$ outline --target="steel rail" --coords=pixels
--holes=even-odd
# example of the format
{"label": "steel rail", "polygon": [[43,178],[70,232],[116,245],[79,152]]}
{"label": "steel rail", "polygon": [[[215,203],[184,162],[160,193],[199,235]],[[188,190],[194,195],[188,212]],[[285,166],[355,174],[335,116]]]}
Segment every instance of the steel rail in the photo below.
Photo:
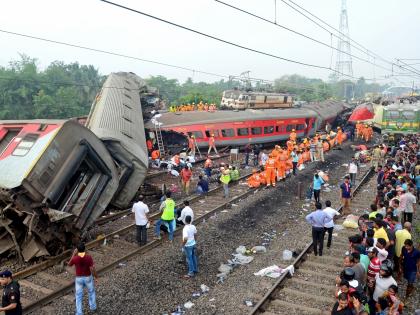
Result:
{"label": "steel rail", "polygon": [[[264,313],[266,307],[273,298],[272,298],[281,288],[284,281],[288,278],[289,274],[288,272],[284,272],[280,277],[270,289],[263,297],[254,307],[250,312],[249,315],[255,315]],[[302,251],[297,258],[293,261],[292,266],[296,269],[305,261],[307,256],[309,252],[312,248],[313,242],[309,242]],[[374,173],[373,169],[369,168],[356,187],[353,193],[353,197],[358,193],[360,189],[371,177]],[[336,211],[342,212],[343,205]]]}
{"label": "steel rail", "polygon": [[[14,279],[21,279],[26,278],[48,268],[53,266],[70,257],[72,253],[71,248],[58,255],[53,257],[47,258],[47,260],[15,273],[14,274]],[[120,235],[126,233],[135,227],[135,222],[122,228],[108,234],[104,236],[98,238],[90,242],[86,243],[86,248],[91,249],[97,247],[107,239],[114,237],[116,235]],[[192,201],[198,200],[203,197],[200,195],[196,195],[192,197],[184,199],[178,202],[175,206],[178,207],[182,205],[185,200]],[[230,186],[234,186],[240,181],[249,177],[253,173],[249,173],[242,175],[236,182],[231,182]],[[209,190],[208,194],[212,194],[219,191],[223,189],[222,185]],[[149,218],[152,220],[159,218],[160,212],[156,210]],[[127,215],[131,214],[131,209],[121,210]],[[194,220],[197,221],[198,219]]]}
{"label": "steel rail", "polygon": [[[74,289],[74,281],[69,281],[69,283],[49,294],[31,303],[24,307],[23,314],[28,314],[40,309],[45,305],[53,301],[57,298],[66,294]],[[127,260],[137,255],[146,253],[147,252],[163,243],[163,240],[153,240],[145,245],[144,245],[122,257],[117,259],[110,263],[98,269],[97,272],[100,275],[116,267],[119,263]],[[206,213],[198,217],[194,220],[195,224],[199,224],[215,213],[225,208],[227,204],[235,202],[255,192],[255,188],[251,188],[243,193],[228,200],[222,204],[212,209]],[[86,244],[87,248],[91,248],[103,242],[106,238],[114,235],[123,233],[131,229],[135,225],[133,224],[109,234],[108,236],[91,242]],[[241,176],[239,180],[234,182],[236,185],[239,181],[248,177],[253,174],[247,174],[242,176]],[[175,230],[174,235],[180,234],[182,230]],[[223,187],[218,187],[212,190],[214,191],[221,190]],[[71,249],[65,252],[71,253]]]}

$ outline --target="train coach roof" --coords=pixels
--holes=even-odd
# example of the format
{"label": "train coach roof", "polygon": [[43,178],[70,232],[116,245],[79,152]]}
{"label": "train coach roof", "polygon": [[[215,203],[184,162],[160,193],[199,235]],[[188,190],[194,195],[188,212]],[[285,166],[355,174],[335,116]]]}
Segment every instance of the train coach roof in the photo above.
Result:
{"label": "train coach roof", "polygon": [[[199,111],[178,112],[176,113],[169,112],[163,113],[161,117],[157,119],[159,122],[163,123],[162,127],[167,127],[187,125],[195,124],[225,122],[237,121],[258,120],[284,119],[289,118],[303,118],[316,116],[315,112],[307,108],[289,108],[287,109],[267,109],[261,110],[249,109],[240,111],[222,110],[213,112]],[[149,121],[146,125],[147,128],[153,128],[153,123]]]}
{"label": "train coach roof", "polygon": [[67,120],[63,119],[35,119],[31,120],[0,120],[0,125],[13,125],[32,124],[56,124],[60,125],[64,124]]}
{"label": "train coach roof", "polygon": [[393,104],[386,106],[384,106],[384,110],[411,110],[416,111],[420,110],[420,103],[415,103],[413,104]]}

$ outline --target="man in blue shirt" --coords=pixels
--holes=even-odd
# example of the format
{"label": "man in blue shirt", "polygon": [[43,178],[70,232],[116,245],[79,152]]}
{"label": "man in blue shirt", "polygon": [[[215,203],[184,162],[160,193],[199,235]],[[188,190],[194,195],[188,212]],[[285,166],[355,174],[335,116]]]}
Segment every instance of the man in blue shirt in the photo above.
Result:
{"label": "man in blue shirt", "polygon": [[348,176],[346,176],[343,183],[340,185],[341,193],[341,197],[343,208],[343,214],[345,215],[350,213],[350,206],[351,194],[351,190],[352,186],[350,182],[350,177]]}
{"label": "man in blue shirt", "polygon": [[404,277],[407,281],[406,298],[408,298],[413,291],[415,282],[417,277],[420,278],[420,251],[414,248],[412,239],[406,239],[404,243],[404,247],[402,249],[402,254],[400,258],[401,261],[400,264],[399,278],[401,273],[403,273]]}
{"label": "man in blue shirt", "polygon": [[[323,247],[324,243],[324,225],[328,222],[332,220],[332,219],[327,213],[322,210],[322,204],[318,202],[315,203],[316,210],[308,215],[306,216],[306,220],[312,227],[312,231],[313,247],[315,256],[322,256]],[[318,250],[319,247],[319,252]]]}
{"label": "man in blue shirt", "polygon": [[197,184],[197,193],[201,195],[202,194],[207,194],[209,190],[209,184],[207,180],[203,179],[203,176],[201,175],[199,175],[199,180]]}
{"label": "man in blue shirt", "polygon": [[320,202],[320,193],[322,184],[324,184],[324,180],[317,174],[315,174],[313,180],[313,190],[315,202]]}

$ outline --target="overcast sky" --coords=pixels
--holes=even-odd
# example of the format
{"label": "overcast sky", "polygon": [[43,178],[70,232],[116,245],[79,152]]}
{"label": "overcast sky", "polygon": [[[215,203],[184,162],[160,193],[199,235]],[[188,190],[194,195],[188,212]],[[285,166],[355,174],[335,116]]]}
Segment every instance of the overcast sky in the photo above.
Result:
{"label": "overcast sky", "polygon": [[[271,80],[286,74],[300,74],[311,77],[328,78],[329,71],[301,66],[243,50],[185,31],[141,15],[115,7],[97,0],[74,0],[70,1],[54,0],[14,0],[3,2],[0,11],[0,29],[90,47],[224,75],[236,75],[249,70],[251,76]],[[331,64],[331,49],[302,38],[273,25],[256,19],[222,5],[213,0],[114,0],[119,3],[223,39],[286,58],[327,67]],[[420,26],[418,15],[420,11],[420,0],[347,0],[350,37],[386,59],[394,61],[398,58],[418,58]],[[216,81],[220,78],[114,56],[44,42],[11,35],[0,32],[0,65],[6,66],[10,60],[19,58],[18,53],[24,53],[39,60],[39,65],[42,69],[54,60],[94,65],[103,74],[120,71],[131,71],[143,77],[162,75],[182,81],[191,76],[195,81]],[[295,12],[281,1],[277,0],[277,22],[325,42],[331,43],[331,35]],[[293,0],[338,29],[341,0]],[[226,2],[274,21],[274,0],[226,0]],[[380,78],[390,72],[360,61],[353,60],[353,71],[355,77]],[[352,53],[367,60],[368,56],[353,48]],[[414,78],[399,77],[400,81],[409,82]],[[375,62],[387,68],[392,68],[388,63]],[[331,66],[335,67],[335,55]]]}

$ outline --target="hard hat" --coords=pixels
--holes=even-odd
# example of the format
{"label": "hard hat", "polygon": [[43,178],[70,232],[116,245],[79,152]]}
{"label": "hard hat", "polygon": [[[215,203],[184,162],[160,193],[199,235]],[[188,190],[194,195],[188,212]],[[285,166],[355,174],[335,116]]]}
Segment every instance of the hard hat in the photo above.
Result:
{"label": "hard hat", "polygon": [[341,127],[337,127],[337,129],[341,129]]}
{"label": "hard hat", "polygon": [[295,132],[295,129],[292,129],[292,132]]}
{"label": "hard hat", "polygon": [[214,137],[214,134],[211,134],[211,137]]}

